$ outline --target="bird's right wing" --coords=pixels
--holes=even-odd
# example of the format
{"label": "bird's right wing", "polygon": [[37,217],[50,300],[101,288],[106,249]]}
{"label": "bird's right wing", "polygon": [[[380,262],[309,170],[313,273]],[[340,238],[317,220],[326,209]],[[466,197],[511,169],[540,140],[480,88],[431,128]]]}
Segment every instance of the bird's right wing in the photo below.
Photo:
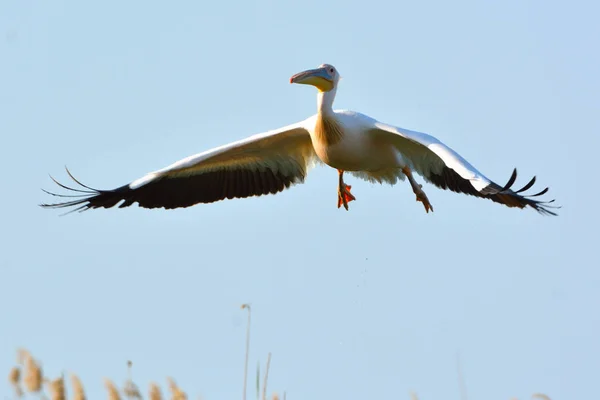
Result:
{"label": "bird's right wing", "polygon": [[303,121],[279,129],[260,134],[188,157],[160,170],[148,174],[128,184],[112,190],[97,190],[84,185],[78,181],[67,171],[73,180],[83,188],[79,189],[70,188],[53,179],[60,186],[78,194],[64,195],[47,192],[52,195],[62,197],[71,197],[69,201],[51,204],[42,204],[41,207],[52,208],[77,207],[73,211],[94,208],[110,208],[121,202],[120,208],[129,206],[136,202],[143,208],[161,208],[170,209],[191,206],[198,203],[209,203],[225,199],[242,198],[278,193],[294,184],[303,182],[309,169],[318,159],[314,151],[309,133]]}
{"label": "bird's right wing", "polygon": [[523,208],[528,206],[543,214],[556,215],[550,208],[560,208],[550,205],[554,200],[548,201],[542,201],[533,199],[544,194],[548,191],[548,187],[536,194],[530,195],[521,194],[533,186],[536,181],[535,177],[519,190],[511,190],[512,185],[516,182],[517,172],[515,168],[508,182],[503,186],[498,185],[480,172],[459,154],[436,138],[427,134],[393,126],[376,121],[371,132],[378,141],[395,147],[409,163],[411,168],[421,175],[424,179],[440,188],[481,198],[486,198],[509,207]]}

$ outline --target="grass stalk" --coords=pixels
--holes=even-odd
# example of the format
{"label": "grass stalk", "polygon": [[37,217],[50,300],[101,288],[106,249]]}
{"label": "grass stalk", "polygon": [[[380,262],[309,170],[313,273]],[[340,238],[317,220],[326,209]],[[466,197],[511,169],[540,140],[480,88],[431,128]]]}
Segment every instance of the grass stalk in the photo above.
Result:
{"label": "grass stalk", "polygon": [[266,366],[264,379],[263,384],[263,393],[262,400],[267,400],[266,395],[267,397],[267,385],[269,369],[271,357],[271,352],[269,352],[268,355]]}
{"label": "grass stalk", "polygon": [[244,370],[243,394],[243,400],[246,400],[247,390],[248,363],[249,359],[250,334],[251,314],[251,308],[249,304],[243,304],[242,309],[248,309],[248,315],[246,335],[245,363]]}

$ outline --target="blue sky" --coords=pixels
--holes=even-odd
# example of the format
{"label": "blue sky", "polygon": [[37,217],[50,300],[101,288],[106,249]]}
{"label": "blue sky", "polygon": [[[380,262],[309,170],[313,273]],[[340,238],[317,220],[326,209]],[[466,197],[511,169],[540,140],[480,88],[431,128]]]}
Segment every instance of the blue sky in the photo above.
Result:
{"label": "blue sky", "polygon": [[[597,159],[600,101],[598,4],[590,2],[527,1],[481,2],[308,1],[289,3],[274,1],[222,2],[50,2],[6,0],[0,4],[0,165],[2,169],[0,281],[0,370],[9,371],[18,346],[30,348],[52,378],[64,370],[79,373],[91,398],[104,397],[103,376],[123,382],[128,358],[134,361],[134,378],[145,390],[149,381],[173,376],[190,395],[212,399],[241,397],[246,314],[238,307],[249,301],[253,307],[251,371],[272,352],[270,389],[287,392],[289,399],[407,398],[413,389],[424,399],[460,399],[455,359],[459,353],[470,398],[502,399],[525,398],[538,391],[557,399],[595,396],[600,365],[600,272],[597,267]],[[336,208],[337,171],[325,168],[312,170],[305,184],[275,196],[222,202],[169,212],[136,208],[100,210],[63,217],[36,205],[49,200],[39,188],[54,189],[47,173],[65,180],[64,164],[87,185],[111,189],[194,153],[304,119],[317,109],[314,89],[288,84],[291,74],[323,63],[333,63],[343,76],[335,107],[357,110],[387,123],[434,135],[460,153],[486,175],[503,185],[517,166],[522,184],[535,174],[564,207],[555,219],[423,185],[436,213],[426,214],[407,183],[395,187],[375,185],[347,177],[357,198],[348,212]],[[1,380],[0,393],[9,393],[7,382]]]}

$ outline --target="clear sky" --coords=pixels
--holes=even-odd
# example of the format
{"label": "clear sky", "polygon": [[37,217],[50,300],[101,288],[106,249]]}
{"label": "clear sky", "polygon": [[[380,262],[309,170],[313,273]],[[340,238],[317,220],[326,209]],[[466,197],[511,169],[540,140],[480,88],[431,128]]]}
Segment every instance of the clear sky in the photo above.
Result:
{"label": "clear sky", "polygon": [[[188,393],[208,400],[241,398],[246,313],[239,306],[247,301],[253,305],[251,383],[257,362],[272,352],[270,389],[288,392],[288,399],[408,398],[413,389],[424,399],[460,399],[456,362],[459,353],[470,399],[526,398],[539,391],[559,400],[597,397],[600,365],[600,271],[598,265],[597,161],[600,103],[599,6],[594,2],[522,1],[278,1],[198,2],[105,1],[101,2],[4,0],[0,4],[0,163],[2,174],[0,205],[0,371],[9,371],[19,345],[29,348],[53,378],[63,370],[79,373],[92,399],[105,397],[102,377],[125,380],[127,359],[134,360],[134,378],[145,391],[148,381],[173,376]],[[98,210],[61,217],[61,211],[40,209],[37,204],[51,200],[40,189],[55,189],[47,173],[65,181],[64,164],[87,185],[111,189],[191,154],[304,119],[316,111],[315,88],[288,84],[291,74],[323,63],[333,63],[343,76],[335,106],[359,111],[391,124],[432,134],[451,146],[485,174],[503,185],[517,166],[521,185],[535,174],[563,207],[556,219],[423,185],[436,213],[426,214],[407,183],[394,187],[369,184],[347,176],[357,198],[348,212],[336,208],[337,171],[322,167],[311,171],[305,184],[274,196],[214,203],[176,211],[129,209]],[[0,394],[11,390],[2,378]]]}

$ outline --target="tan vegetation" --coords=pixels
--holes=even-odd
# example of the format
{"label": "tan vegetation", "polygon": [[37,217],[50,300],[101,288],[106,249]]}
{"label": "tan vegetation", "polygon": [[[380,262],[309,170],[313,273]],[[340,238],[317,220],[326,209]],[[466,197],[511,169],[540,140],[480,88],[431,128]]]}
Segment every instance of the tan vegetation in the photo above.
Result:
{"label": "tan vegetation", "polygon": [[[41,365],[31,357],[29,351],[19,349],[19,353],[23,352],[28,356],[23,358],[26,372],[23,378],[20,367],[16,366],[11,369],[8,375],[8,380],[13,389],[16,398],[21,398],[25,394],[22,389],[22,385],[26,387],[26,392],[38,394],[40,399],[59,400],[86,400],[87,398],[82,381],[74,374],[70,375],[71,388],[69,397],[65,387],[65,380],[63,376],[53,379],[43,377]],[[131,400],[144,398],[138,387],[132,379],[132,361],[127,361],[129,376],[121,388],[108,378],[103,379],[109,400],[120,400],[124,399]],[[179,387],[173,378],[167,377],[167,382],[170,395],[169,400],[188,400],[188,396],[183,389]],[[149,385],[148,400],[164,400],[160,386],[152,381]],[[264,378],[262,400],[266,400],[266,387],[268,375],[268,366]],[[275,393],[271,396],[273,400],[280,400],[279,395]]]}
{"label": "tan vegetation", "polygon": [[46,380],[50,393],[50,400],[66,400],[66,395],[63,376],[62,376],[54,380]]}
{"label": "tan vegetation", "polygon": [[41,365],[34,359],[28,351],[24,350],[19,350],[19,358],[24,359],[25,368],[25,372],[23,380],[24,385],[27,391],[31,393],[36,393],[42,390],[43,377],[43,373]]}
{"label": "tan vegetation", "polygon": [[23,393],[20,382],[21,378],[21,370],[16,366],[11,369],[11,370],[9,374],[9,382],[13,388],[17,397],[22,397]]}
{"label": "tan vegetation", "polygon": [[[64,376],[52,380],[44,377],[41,364],[35,360],[29,351],[24,349],[19,349],[17,353],[17,364],[9,371],[8,380],[14,391],[16,398],[21,398],[26,392],[40,395],[40,398],[54,400],[87,400],[83,384],[76,374],[71,374],[71,397],[67,395]],[[122,396],[128,400],[143,399],[142,393],[132,379],[132,361],[127,361],[128,376],[121,390],[111,379],[105,378],[104,382],[109,400],[121,400]],[[270,352],[267,359],[262,388],[262,395],[260,388],[260,365],[257,366],[256,393],[256,399],[267,400],[267,385],[268,375],[271,359]],[[246,336],[246,347],[243,392],[243,399],[246,400],[247,368],[249,354],[250,320],[251,309],[249,304],[243,304],[242,309],[248,310],[248,324]],[[173,378],[167,377],[167,382],[170,394],[170,400],[187,400],[188,396],[177,384]],[[149,385],[148,400],[163,400],[163,395],[160,386],[152,381]],[[536,393],[531,398],[543,400],[552,400],[546,394]],[[272,393],[271,400],[280,400],[281,398],[278,393]],[[417,393],[410,393],[410,399],[418,400]],[[466,390],[461,395],[466,400]],[[283,400],[286,400],[286,392],[283,392]]]}
{"label": "tan vegetation", "polygon": [[121,400],[121,397],[118,389],[116,385],[109,379],[105,378],[104,383],[108,393],[108,399],[111,400]]}
{"label": "tan vegetation", "polygon": [[159,386],[155,383],[153,381],[150,385],[149,392],[149,399],[152,400],[161,400],[163,399],[161,390]]}
{"label": "tan vegetation", "polygon": [[87,400],[83,386],[80,380],[76,375],[72,374],[71,375],[72,397],[73,400]]}

